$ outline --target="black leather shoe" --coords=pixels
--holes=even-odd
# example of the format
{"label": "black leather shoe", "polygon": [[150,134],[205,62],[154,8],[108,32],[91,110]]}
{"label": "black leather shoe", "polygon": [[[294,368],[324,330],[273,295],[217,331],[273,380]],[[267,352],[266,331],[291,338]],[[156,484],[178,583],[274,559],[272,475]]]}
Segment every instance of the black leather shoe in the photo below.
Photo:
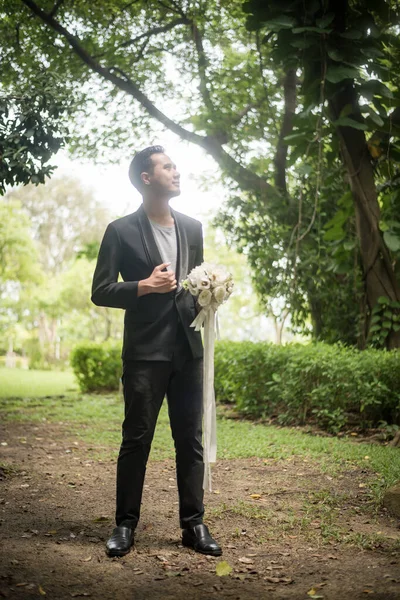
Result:
{"label": "black leather shoe", "polygon": [[222,549],[213,538],[212,538],[206,525],[200,524],[188,529],[184,529],[182,533],[182,544],[187,547],[191,547],[197,552],[208,555],[215,556],[222,556]]}
{"label": "black leather shoe", "polygon": [[117,526],[113,531],[112,535],[109,539],[106,544],[106,552],[110,557],[114,557],[123,556],[129,553],[134,541],[134,531],[129,527],[121,526]]}

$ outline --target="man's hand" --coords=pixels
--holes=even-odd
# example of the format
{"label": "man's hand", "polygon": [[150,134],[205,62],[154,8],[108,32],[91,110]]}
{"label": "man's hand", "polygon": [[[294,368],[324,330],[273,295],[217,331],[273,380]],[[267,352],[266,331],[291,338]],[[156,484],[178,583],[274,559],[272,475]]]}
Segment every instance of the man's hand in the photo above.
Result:
{"label": "man's hand", "polygon": [[164,271],[163,269],[167,268],[171,263],[163,263],[163,264],[156,266],[149,278],[139,281],[138,288],[138,297],[152,293],[167,293],[177,289],[177,282],[175,278],[175,274],[171,271]]}

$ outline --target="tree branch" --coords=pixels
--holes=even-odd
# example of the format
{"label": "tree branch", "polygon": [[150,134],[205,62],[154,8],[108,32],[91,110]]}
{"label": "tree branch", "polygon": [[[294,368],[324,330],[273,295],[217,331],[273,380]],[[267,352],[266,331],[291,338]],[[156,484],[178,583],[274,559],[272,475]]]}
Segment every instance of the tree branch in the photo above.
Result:
{"label": "tree branch", "polygon": [[52,18],[56,14],[60,6],[63,4],[64,0],[56,0],[54,3],[53,7],[50,13],[49,14]]}
{"label": "tree branch", "polygon": [[284,106],[285,108],[274,161],[275,169],[275,185],[282,193],[287,194],[286,177],[286,163],[288,150],[288,146],[284,139],[292,131],[293,125],[293,118],[295,113],[296,103],[296,85],[297,83],[296,70],[292,68],[286,71],[283,84],[284,90]]}
{"label": "tree branch", "polygon": [[179,18],[161,27],[155,27],[144,33],[136,37],[126,41],[122,43],[115,47],[116,49],[121,48],[125,48],[136,43],[140,40],[144,38],[149,38],[155,35],[166,32],[172,29],[178,25],[184,24],[188,24],[188,21],[184,18]]}
{"label": "tree branch", "polygon": [[[389,118],[390,127],[388,132],[382,131],[375,131],[373,135],[368,140],[367,144],[369,151],[373,158],[377,158],[381,156],[385,150],[384,146],[388,145],[390,141],[392,134],[391,129],[393,125],[400,125],[400,107],[398,107],[390,113]],[[388,153],[390,156],[390,146],[388,149]]]}
{"label": "tree branch", "polygon": [[206,70],[208,63],[203,44],[203,39],[200,31],[198,28],[196,23],[192,20],[190,23],[193,39],[195,45],[198,58],[198,70],[200,81],[199,89],[205,105],[211,113],[215,112],[208,85],[208,80]]}
{"label": "tree branch", "polygon": [[[119,89],[127,93],[136,99],[151,117],[155,119],[182,139],[200,146],[213,157],[223,170],[227,172],[240,186],[244,190],[260,192],[266,200],[266,194],[277,194],[276,189],[259,176],[240,164],[226,152],[214,137],[209,136],[205,137],[184,128],[159,110],[131,79],[120,68],[105,68],[90,55],[82,45],[78,37],[73,35],[51,16],[43,11],[33,0],[21,0],[32,12],[50,27],[65,38],[73,50],[90,69],[114,85]],[[118,77],[115,72],[121,73]]]}

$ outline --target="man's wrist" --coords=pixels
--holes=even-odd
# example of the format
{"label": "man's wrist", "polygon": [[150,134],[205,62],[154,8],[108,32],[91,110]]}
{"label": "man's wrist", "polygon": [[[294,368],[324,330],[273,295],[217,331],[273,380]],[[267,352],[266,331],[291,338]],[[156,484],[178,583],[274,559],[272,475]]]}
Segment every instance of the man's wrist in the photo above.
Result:
{"label": "man's wrist", "polygon": [[144,280],[140,280],[138,283],[138,291],[137,296],[140,297],[144,295],[146,295],[150,293],[150,291],[147,278]]}

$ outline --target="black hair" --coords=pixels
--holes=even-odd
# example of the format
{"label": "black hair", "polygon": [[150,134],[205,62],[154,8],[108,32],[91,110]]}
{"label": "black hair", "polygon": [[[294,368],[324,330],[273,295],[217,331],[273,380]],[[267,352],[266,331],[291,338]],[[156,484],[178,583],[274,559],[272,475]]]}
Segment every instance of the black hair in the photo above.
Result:
{"label": "black hair", "polygon": [[151,159],[151,155],[159,153],[165,153],[164,148],[160,145],[155,145],[146,148],[136,154],[132,160],[129,167],[129,177],[132,184],[140,191],[141,191],[143,184],[141,177],[142,172],[152,172],[153,165]]}

